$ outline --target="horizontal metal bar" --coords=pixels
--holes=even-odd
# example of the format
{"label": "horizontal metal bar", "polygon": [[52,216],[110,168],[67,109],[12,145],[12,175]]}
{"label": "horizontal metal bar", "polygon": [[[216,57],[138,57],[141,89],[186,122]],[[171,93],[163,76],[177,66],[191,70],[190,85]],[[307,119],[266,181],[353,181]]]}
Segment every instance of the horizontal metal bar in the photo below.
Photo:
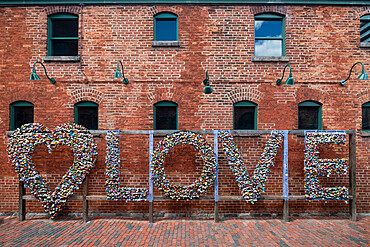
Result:
{"label": "horizontal metal bar", "polygon": [[[230,133],[234,136],[257,137],[260,135],[265,134],[270,134],[272,130],[230,130]],[[119,130],[120,134],[143,134],[148,135],[151,130]],[[153,130],[154,136],[161,137],[159,136],[164,136],[177,132],[181,131],[179,130]],[[89,132],[94,135],[102,135],[106,134],[108,130],[90,130]],[[192,131],[199,134],[212,134],[215,132],[212,130],[190,130]],[[288,130],[288,134],[300,135],[304,136],[304,130]],[[356,130],[345,130],[346,134],[356,134]],[[6,136],[11,136],[14,132],[15,131],[6,131]],[[320,131],[324,131],[326,130],[322,130]],[[187,130],[182,130],[185,131]]]}
{"label": "horizontal metal bar", "polygon": [[[244,201],[245,199],[241,196],[219,196],[219,201]],[[264,195],[266,196],[262,196],[257,200],[284,200],[284,196],[282,195]],[[86,200],[93,201],[102,201],[100,200],[113,201],[111,200],[106,200],[106,196],[104,195],[90,195],[86,197]],[[164,196],[154,196],[152,201],[176,201],[174,200]],[[290,195],[289,198],[290,201],[295,200],[304,200],[306,199],[304,195]],[[194,201],[214,201],[214,197],[212,196],[203,196],[198,199],[194,199]],[[68,198],[68,200],[83,200],[83,196],[81,195],[73,195]],[[26,200],[36,200],[36,198],[32,195],[24,195],[22,198]],[[350,199],[354,198],[350,195],[348,199]],[[178,200],[181,201],[183,200]]]}

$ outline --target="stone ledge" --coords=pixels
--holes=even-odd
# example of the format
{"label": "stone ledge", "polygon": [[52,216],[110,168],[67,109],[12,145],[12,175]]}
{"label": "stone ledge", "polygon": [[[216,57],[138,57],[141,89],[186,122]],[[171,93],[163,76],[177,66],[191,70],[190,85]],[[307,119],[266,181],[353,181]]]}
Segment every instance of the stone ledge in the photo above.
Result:
{"label": "stone ledge", "polygon": [[181,45],[180,41],[152,41],[152,46],[155,47],[179,47]]}
{"label": "stone ledge", "polygon": [[46,62],[75,62],[79,62],[80,60],[80,56],[45,56],[44,58],[43,56],[43,61]]}
{"label": "stone ledge", "polygon": [[360,48],[370,48],[370,42],[361,42],[359,45]]}
{"label": "stone ledge", "polygon": [[370,131],[361,131],[361,137],[370,137]]}
{"label": "stone ledge", "polygon": [[285,56],[253,56],[252,59],[253,62],[281,62],[279,61],[285,62],[289,62],[289,57]]}

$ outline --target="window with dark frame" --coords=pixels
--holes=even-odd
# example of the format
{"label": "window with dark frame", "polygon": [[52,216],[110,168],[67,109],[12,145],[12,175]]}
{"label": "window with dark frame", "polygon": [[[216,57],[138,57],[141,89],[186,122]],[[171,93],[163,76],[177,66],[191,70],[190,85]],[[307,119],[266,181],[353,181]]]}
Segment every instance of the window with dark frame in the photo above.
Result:
{"label": "window with dark frame", "polygon": [[267,13],[265,14],[260,14],[255,16],[254,26],[255,48],[255,56],[285,56],[285,18],[282,16],[274,14]]}
{"label": "window with dark frame", "polygon": [[360,42],[369,42],[370,44],[370,14],[369,14],[362,16],[360,19]]}
{"label": "window with dark frame", "polygon": [[162,101],[164,102],[159,102],[154,105],[154,129],[157,130],[177,130],[177,123],[178,115],[177,117],[178,111],[178,107],[176,103],[167,101]]}
{"label": "window with dark frame", "polygon": [[99,108],[98,104],[97,104],[93,102],[85,101],[83,102],[79,102],[75,104],[75,123],[83,126],[88,129],[93,130],[98,130],[98,108]]}
{"label": "window with dark frame", "polygon": [[234,118],[233,116],[234,121],[233,125],[235,130],[256,130],[257,128],[257,104],[247,101],[242,101],[234,104],[233,109]]}
{"label": "window with dark frame", "polygon": [[362,130],[369,131],[370,131],[370,102],[368,102],[362,105]]}
{"label": "window with dark frame", "polygon": [[78,16],[72,14],[64,13],[60,13],[58,14],[50,15],[48,18],[48,56],[78,56]]}
{"label": "window with dark frame", "polygon": [[171,13],[163,12],[165,13],[160,13],[154,16],[154,41],[177,41],[178,39],[178,19],[177,15]]}
{"label": "window with dark frame", "polygon": [[10,130],[12,131],[20,127],[25,124],[34,122],[34,106],[32,103],[25,101],[20,101],[10,104]]}
{"label": "window with dark frame", "polygon": [[321,104],[317,102],[313,101],[307,101],[300,103],[298,106],[298,129],[305,130],[318,130],[322,128],[321,123],[322,122],[321,117]]}

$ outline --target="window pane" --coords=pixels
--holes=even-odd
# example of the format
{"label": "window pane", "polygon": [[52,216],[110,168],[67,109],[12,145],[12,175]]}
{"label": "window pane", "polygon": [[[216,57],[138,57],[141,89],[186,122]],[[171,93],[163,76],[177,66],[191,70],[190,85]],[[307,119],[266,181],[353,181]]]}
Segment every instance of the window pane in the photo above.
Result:
{"label": "window pane", "polygon": [[55,37],[78,37],[78,20],[76,19],[71,20],[67,20],[53,19],[52,22],[52,36]]}
{"label": "window pane", "polygon": [[34,122],[34,111],[32,106],[26,107],[27,106],[21,107],[16,107],[15,105],[14,110],[14,128],[16,129],[22,126],[23,124],[32,123]]}
{"label": "window pane", "polygon": [[255,107],[234,107],[234,129],[255,129]]}
{"label": "window pane", "polygon": [[362,110],[362,129],[365,130],[370,130],[370,107],[363,107]]}
{"label": "window pane", "polygon": [[282,21],[278,20],[267,20],[269,21],[263,20],[255,20],[255,37],[282,37]]}
{"label": "window pane", "polygon": [[61,40],[55,41],[56,40],[52,41],[52,56],[77,56],[78,54],[78,40]]}
{"label": "window pane", "polygon": [[156,126],[155,126],[157,130],[173,130],[177,129],[177,123],[176,125],[177,115],[177,107],[167,106],[156,106],[156,114],[155,118],[156,122]]}
{"label": "window pane", "polygon": [[360,24],[360,34],[361,38],[360,38],[361,40],[359,41],[364,42],[370,42],[370,21],[361,21]]}
{"label": "window pane", "polygon": [[163,19],[160,18],[156,19],[156,40],[159,41],[176,41],[177,39],[176,31],[177,33],[176,26],[176,19]]}
{"label": "window pane", "polygon": [[79,107],[77,108],[78,112],[78,124],[83,126],[89,129],[95,130],[98,129],[98,107]]}
{"label": "window pane", "polygon": [[298,128],[301,129],[319,129],[319,107],[305,106],[300,106],[298,110]]}
{"label": "window pane", "polygon": [[256,40],[255,43],[255,56],[282,56],[282,40]]}

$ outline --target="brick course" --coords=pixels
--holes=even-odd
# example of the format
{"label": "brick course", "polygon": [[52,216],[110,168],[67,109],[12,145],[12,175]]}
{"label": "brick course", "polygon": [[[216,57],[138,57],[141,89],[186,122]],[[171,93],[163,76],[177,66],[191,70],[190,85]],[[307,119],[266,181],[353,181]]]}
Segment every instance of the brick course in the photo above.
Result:
{"label": "brick course", "polygon": [[[210,5],[87,5],[83,6],[48,6],[0,7],[0,74],[0,130],[1,134],[0,149],[0,213],[15,213],[18,206],[18,179],[12,167],[7,163],[6,146],[9,138],[4,134],[9,128],[9,104],[19,100],[31,101],[35,107],[35,121],[51,128],[61,124],[74,121],[73,104],[83,100],[99,103],[99,129],[142,130],[153,129],[153,104],[165,100],[177,102],[179,130],[198,130],[233,129],[233,103],[243,100],[250,100],[258,105],[258,130],[298,129],[297,117],[298,105],[301,101],[314,100],[322,103],[322,124],[324,130],[357,130],[357,209],[359,213],[370,213],[369,156],[370,138],[361,136],[361,105],[370,101],[370,82],[354,79],[362,71],[356,66],[352,76],[345,86],[340,86],[339,81],[346,78],[354,62],[363,61],[369,73],[370,65],[370,49],[359,48],[360,16],[370,13],[370,7],[302,5],[286,6]],[[59,12],[69,12],[79,15],[79,62],[44,62],[49,74],[56,79],[56,84],[49,83],[38,64],[37,70],[42,80],[28,81],[33,63],[47,55],[47,15]],[[268,11],[286,15],[286,54],[292,67],[295,85],[276,85],[275,80],[280,78],[285,62],[252,62],[254,51],[254,15]],[[136,135],[121,136],[121,186],[148,187],[148,137]],[[186,145],[174,149],[167,158],[166,171],[171,179],[184,185],[190,183],[199,176],[202,166],[199,155]],[[61,146],[50,156],[42,145],[33,156],[38,168],[46,177],[51,188],[55,187],[71,163],[72,153]],[[178,15],[180,47],[152,47],[153,27],[153,15],[167,10]],[[304,178],[303,171],[304,137],[289,136],[289,159],[290,191],[294,196],[303,194]],[[227,201],[220,203],[220,213],[282,213],[282,201],[259,201],[254,205],[244,202]],[[260,137],[237,137],[236,141],[247,164],[249,174],[253,171],[268,137],[264,135]],[[96,165],[89,176],[89,193],[105,195],[105,141],[102,135],[96,138],[99,153]],[[338,213],[349,212],[345,202],[319,202],[295,201],[290,204],[292,213]],[[169,213],[212,213],[213,202],[168,202],[155,202],[155,211]],[[89,204],[92,213],[147,212],[147,203],[95,201]],[[238,188],[220,147],[220,195],[240,195]],[[279,150],[276,166],[268,178],[266,195],[281,194],[282,154]],[[348,157],[348,145],[339,148],[323,147],[319,150],[322,157]],[[321,178],[322,185],[332,186],[348,185],[348,176],[341,177]],[[126,77],[131,81],[126,86],[121,79],[113,78],[117,60],[122,60]],[[81,212],[81,202],[69,201],[62,212],[68,213]],[[204,95],[202,81],[209,69],[210,85],[214,90],[213,94]],[[29,201],[26,212],[43,212],[42,208],[38,202]],[[207,140],[211,143],[213,136],[207,136]],[[206,195],[213,195],[212,187]],[[160,194],[155,187],[155,195]]]}

